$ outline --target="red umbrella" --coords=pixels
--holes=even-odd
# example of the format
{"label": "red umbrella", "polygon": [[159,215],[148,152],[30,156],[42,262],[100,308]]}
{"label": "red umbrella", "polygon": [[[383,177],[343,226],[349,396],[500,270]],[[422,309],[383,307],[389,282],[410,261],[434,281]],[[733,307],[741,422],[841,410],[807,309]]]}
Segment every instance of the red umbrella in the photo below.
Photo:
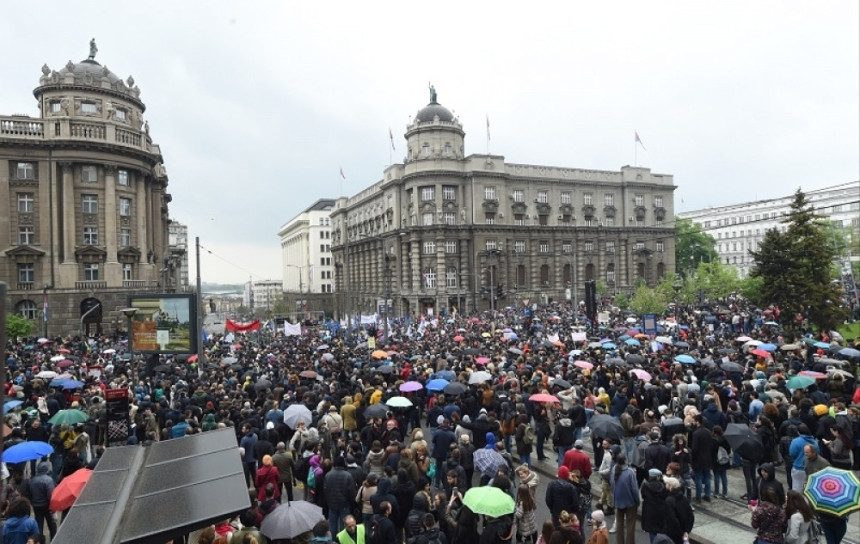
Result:
{"label": "red umbrella", "polygon": [[462,342],[464,339],[464,337],[460,335],[458,335],[453,338],[453,340],[456,342]]}
{"label": "red umbrella", "polygon": [[760,349],[755,349],[750,352],[751,353],[762,358],[767,358],[771,357],[771,354],[767,351]]}
{"label": "red umbrella", "polygon": [[558,398],[552,395],[547,394],[543,393],[540,393],[529,396],[528,400],[536,402],[545,402],[558,403],[560,402]]}
{"label": "red umbrella", "polygon": [[821,373],[822,372],[808,371],[803,371],[799,372],[800,375],[807,376],[816,379],[822,379],[827,378],[827,374]]}
{"label": "red umbrella", "polygon": [[74,365],[74,361],[67,359],[62,361],[61,361],[55,365],[59,368],[66,368],[70,366]]}
{"label": "red umbrella", "polygon": [[50,510],[54,512],[59,512],[70,508],[74,503],[81,493],[93,471],[89,469],[79,469],[70,475],[63,478],[55,488],[52,494],[50,504]]}
{"label": "red umbrella", "polygon": [[194,355],[189,356],[187,360],[187,362],[192,363],[197,361],[198,359],[198,358],[197,354],[192,354]]}

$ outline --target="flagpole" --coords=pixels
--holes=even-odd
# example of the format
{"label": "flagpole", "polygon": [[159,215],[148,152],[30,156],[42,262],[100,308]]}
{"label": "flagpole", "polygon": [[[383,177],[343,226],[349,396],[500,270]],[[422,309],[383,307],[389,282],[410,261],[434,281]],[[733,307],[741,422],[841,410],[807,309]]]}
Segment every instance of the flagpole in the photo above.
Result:
{"label": "flagpole", "polygon": [[638,150],[637,143],[635,137],[634,138],[634,166],[638,166]]}

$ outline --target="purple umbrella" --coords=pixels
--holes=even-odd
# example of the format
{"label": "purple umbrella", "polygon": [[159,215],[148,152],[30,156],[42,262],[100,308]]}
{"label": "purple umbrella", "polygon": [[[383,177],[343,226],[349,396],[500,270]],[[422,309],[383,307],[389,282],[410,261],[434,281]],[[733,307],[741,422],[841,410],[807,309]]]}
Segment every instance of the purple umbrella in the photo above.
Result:
{"label": "purple umbrella", "polygon": [[401,384],[399,388],[401,392],[414,392],[423,389],[423,385],[421,383],[414,381],[409,381]]}

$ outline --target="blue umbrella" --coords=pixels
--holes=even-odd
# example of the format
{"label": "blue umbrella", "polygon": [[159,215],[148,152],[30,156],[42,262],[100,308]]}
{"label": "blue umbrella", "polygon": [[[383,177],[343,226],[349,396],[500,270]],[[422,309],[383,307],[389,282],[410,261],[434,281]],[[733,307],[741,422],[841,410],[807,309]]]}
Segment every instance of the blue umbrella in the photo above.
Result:
{"label": "blue umbrella", "polygon": [[684,348],[689,348],[690,346],[687,342],[679,341],[677,342],[675,342],[674,345],[675,347]]}
{"label": "blue umbrella", "polygon": [[860,358],[860,350],[855,349],[846,347],[842,349],[837,353],[840,355],[847,358]]}
{"label": "blue umbrella", "polygon": [[62,385],[63,389],[71,390],[76,389],[83,387],[85,383],[81,381],[70,379],[64,381]]}
{"label": "blue umbrella", "polygon": [[775,351],[778,347],[774,344],[770,343],[764,343],[760,345],[757,348],[765,351],[771,352]]}
{"label": "blue umbrella", "polygon": [[604,349],[616,349],[617,347],[614,343],[610,342],[605,342],[607,343],[603,343],[601,347]]}
{"label": "blue umbrella", "polygon": [[625,342],[628,346],[641,346],[641,343],[637,340],[632,338],[628,338]]}
{"label": "blue umbrella", "polygon": [[625,334],[622,335],[618,337],[618,341],[619,340],[625,341],[631,338],[629,335]]}
{"label": "blue umbrella", "polygon": [[817,348],[825,349],[830,347],[830,344],[823,342],[819,342],[821,341],[813,343],[815,344],[812,345]]}
{"label": "blue umbrella", "polygon": [[429,391],[441,391],[450,383],[446,380],[437,378],[429,381],[424,387]]}
{"label": "blue umbrella", "polygon": [[453,381],[456,377],[455,372],[448,370],[443,370],[436,373],[436,378],[445,380],[449,381]]}
{"label": "blue umbrella", "polygon": [[686,354],[682,354],[675,357],[675,360],[683,364],[695,364],[696,360],[691,356]]}
{"label": "blue umbrella", "polygon": [[20,400],[10,400],[5,402],[3,406],[3,415],[24,403]]}
{"label": "blue umbrella", "polygon": [[68,378],[55,378],[48,384],[52,387],[61,387],[64,385]]}
{"label": "blue umbrella", "polygon": [[38,441],[29,441],[17,444],[5,450],[2,455],[2,461],[8,463],[19,463],[42,458],[53,453],[55,448],[46,442]]}

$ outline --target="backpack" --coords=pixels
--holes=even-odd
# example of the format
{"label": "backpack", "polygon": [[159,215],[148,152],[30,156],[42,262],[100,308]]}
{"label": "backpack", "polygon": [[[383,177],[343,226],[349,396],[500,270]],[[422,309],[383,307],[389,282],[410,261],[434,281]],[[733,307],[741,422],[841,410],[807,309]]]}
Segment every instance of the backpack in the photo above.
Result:
{"label": "backpack", "polygon": [[535,443],[536,438],[534,429],[530,424],[526,424],[523,435],[523,443],[527,445],[531,445]]}
{"label": "backpack", "polygon": [[294,473],[295,479],[301,482],[305,482],[308,478],[309,469],[310,467],[309,463],[310,457],[301,456],[295,463]]}
{"label": "backpack", "polygon": [[589,480],[583,479],[580,483],[576,484],[577,489],[579,493],[579,512],[587,511],[591,506],[592,501],[591,484]]}
{"label": "backpack", "polygon": [[314,470],[310,469],[309,468],[307,478],[307,489],[312,492],[316,486],[316,478]]}
{"label": "backpack", "polygon": [[432,482],[436,475],[437,468],[435,459],[430,459],[428,463],[428,468],[426,474],[427,478]]}
{"label": "backpack", "polygon": [[386,544],[381,541],[382,539],[379,516],[378,514],[373,517],[367,534],[366,543],[369,544]]}
{"label": "backpack", "polygon": [[818,519],[814,517],[810,522],[807,533],[807,544],[819,544],[823,539],[822,528]]}
{"label": "backpack", "polygon": [[730,457],[727,450],[723,446],[719,446],[717,453],[717,463],[720,465],[728,465],[730,462]]}

